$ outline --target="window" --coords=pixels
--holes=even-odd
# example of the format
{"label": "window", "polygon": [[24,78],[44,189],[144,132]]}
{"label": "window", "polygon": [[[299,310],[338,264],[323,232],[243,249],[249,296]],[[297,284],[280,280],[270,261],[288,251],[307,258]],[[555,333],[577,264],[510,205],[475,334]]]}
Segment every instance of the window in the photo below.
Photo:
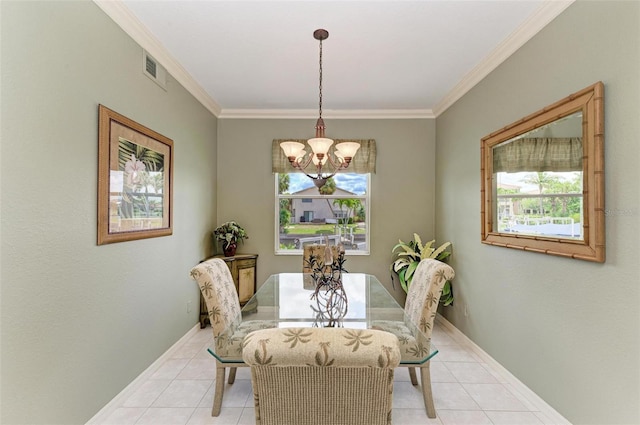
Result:
{"label": "window", "polygon": [[362,255],[370,254],[369,239],[370,174],[340,173],[329,180],[325,186],[329,188],[329,194],[321,194],[314,182],[302,173],[275,173],[276,204],[275,245],[276,254],[301,254],[304,245],[314,243],[323,243],[328,235],[331,244],[342,243],[349,254]]}

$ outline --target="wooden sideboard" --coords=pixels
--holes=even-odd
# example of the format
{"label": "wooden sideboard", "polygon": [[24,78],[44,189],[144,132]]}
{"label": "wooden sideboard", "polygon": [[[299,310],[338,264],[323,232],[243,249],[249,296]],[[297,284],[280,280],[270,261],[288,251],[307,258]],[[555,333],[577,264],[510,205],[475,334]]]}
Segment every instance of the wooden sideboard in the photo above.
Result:
{"label": "wooden sideboard", "polygon": [[[209,258],[221,258],[227,265],[231,273],[239,298],[240,304],[243,305],[252,297],[256,290],[256,278],[257,260],[258,254],[239,254],[229,257],[219,255]],[[205,301],[201,293],[200,298],[200,325],[203,329],[209,321],[208,312]]]}

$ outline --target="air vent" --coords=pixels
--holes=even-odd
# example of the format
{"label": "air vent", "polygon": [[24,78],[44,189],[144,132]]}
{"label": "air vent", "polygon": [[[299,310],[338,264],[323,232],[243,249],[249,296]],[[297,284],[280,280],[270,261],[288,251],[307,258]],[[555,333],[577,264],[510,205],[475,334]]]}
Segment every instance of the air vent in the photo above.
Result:
{"label": "air vent", "polygon": [[156,71],[156,62],[155,62],[148,56],[146,56],[146,72],[152,76],[154,78],[158,77],[157,76]]}
{"label": "air vent", "polygon": [[166,91],[166,71],[147,51],[143,50],[143,73],[157,84]]}

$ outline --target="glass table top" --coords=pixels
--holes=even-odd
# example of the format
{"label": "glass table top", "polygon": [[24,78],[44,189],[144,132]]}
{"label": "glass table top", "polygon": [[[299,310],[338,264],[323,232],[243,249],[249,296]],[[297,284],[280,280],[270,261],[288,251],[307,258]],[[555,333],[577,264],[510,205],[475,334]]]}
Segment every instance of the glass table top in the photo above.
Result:
{"label": "glass table top", "polygon": [[242,363],[241,344],[245,334],[257,329],[269,327],[339,327],[359,329],[376,329],[388,331],[397,335],[400,341],[401,355],[401,364],[422,364],[434,356],[438,351],[427,336],[405,317],[404,310],[378,280],[375,276],[361,273],[342,273],[342,287],[333,292],[322,288],[317,291],[311,276],[300,273],[279,273],[271,276],[261,285],[256,293],[242,308],[241,317],[235,319],[230,327],[221,333],[209,351],[214,356],[222,363]]}

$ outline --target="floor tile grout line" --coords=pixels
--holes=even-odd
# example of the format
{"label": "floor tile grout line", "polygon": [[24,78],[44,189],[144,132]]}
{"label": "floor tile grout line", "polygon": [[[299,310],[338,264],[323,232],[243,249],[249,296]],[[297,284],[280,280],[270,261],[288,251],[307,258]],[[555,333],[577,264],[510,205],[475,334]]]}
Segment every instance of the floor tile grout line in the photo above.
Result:
{"label": "floor tile grout line", "polygon": [[[191,413],[185,422],[185,424],[184,425],[188,424],[191,419],[195,413],[198,408],[197,406],[196,406]],[[201,399],[200,401],[202,401]],[[205,394],[206,396],[206,393]]]}
{"label": "floor tile grout line", "polygon": [[[443,361],[444,367],[450,372],[453,377],[463,390],[475,404],[476,404],[480,411],[484,412],[485,411],[475,399],[468,391],[466,387],[464,385],[465,383],[461,381],[460,380],[447,365],[448,361]],[[464,362],[451,362],[454,363],[460,363],[481,364],[477,361],[468,361]],[[463,347],[466,351],[468,350],[467,349]]]}
{"label": "floor tile grout line", "polygon": [[[465,382],[460,381],[460,380],[453,372],[450,367],[448,367],[447,363],[464,363],[475,364],[480,365],[480,362],[476,361],[471,361],[451,362],[446,360],[442,362],[445,368],[450,372],[453,377],[463,390],[475,404],[476,404],[480,411],[485,411],[476,400],[468,391],[464,386]],[[460,346],[467,352],[467,348],[461,345]]]}
{"label": "floor tile grout line", "polygon": [[[145,411],[136,422],[137,425],[140,420],[144,415],[147,411],[153,408],[165,408],[161,406],[155,407],[153,406],[156,401],[166,392],[177,379],[179,375],[184,369],[188,363],[188,360],[183,367],[177,372],[176,376],[172,379],[167,379],[170,381],[166,388],[163,389],[150,404]],[[166,359],[160,366],[168,361],[173,359]],[[155,379],[150,378],[146,381],[151,381]],[[188,419],[184,424],[188,423]],[[190,418],[193,414],[193,411],[190,416]],[[206,389],[208,391],[210,387]],[[203,396],[206,395],[206,391]],[[194,410],[195,413],[195,407]]]}
{"label": "floor tile grout line", "polygon": [[138,417],[134,423],[134,425],[135,425],[139,424],[142,417],[144,417],[147,412],[150,408],[151,407],[146,407],[143,413]]}

